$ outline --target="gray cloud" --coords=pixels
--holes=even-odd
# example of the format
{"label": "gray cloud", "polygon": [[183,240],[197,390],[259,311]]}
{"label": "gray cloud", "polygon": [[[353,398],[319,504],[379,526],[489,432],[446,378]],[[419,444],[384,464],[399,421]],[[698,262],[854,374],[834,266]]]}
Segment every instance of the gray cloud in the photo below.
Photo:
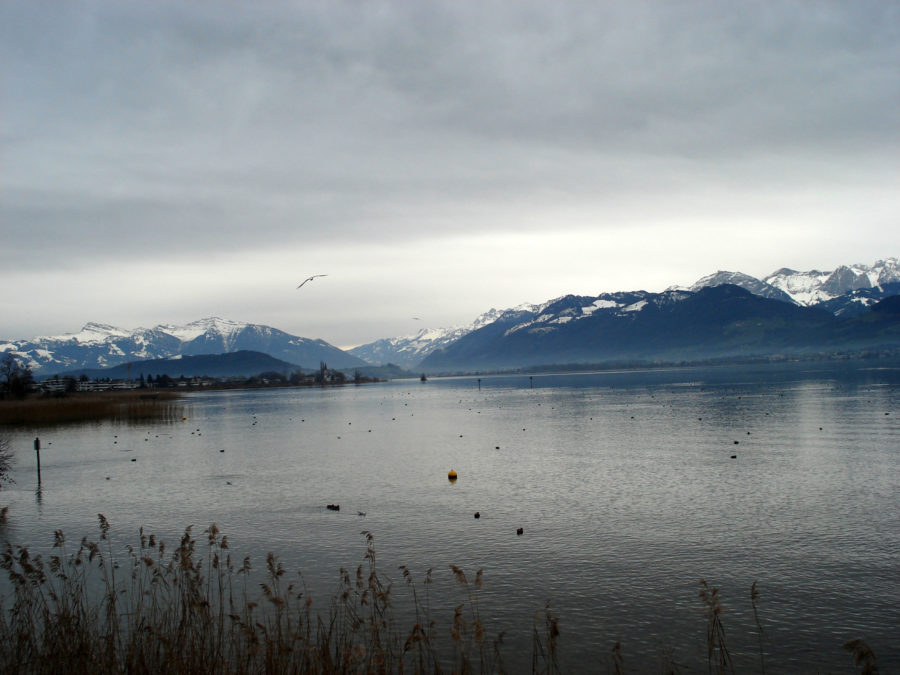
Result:
{"label": "gray cloud", "polygon": [[[142,259],[152,254],[176,261],[239,251],[394,244],[497,232],[618,232],[623,225],[639,228],[671,220],[672,228],[745,217],[815,226],[834,241],[833,259],[849,251],[831,219],[837,214],[860,213],[856,232],[875,232],[897,216],[898,201],[884,186],[897,184],[900,10],[895,3],[531,2],[327,2],[205,3],[111,2],[0,4],[0,223],[4,243],[0,255],[5,270],[29,269],[35,250],[77,272],[84,261]],[[697,244],[697,265],[721,266],[714,248]],[[872,249],[886,243],[872,234]]]}

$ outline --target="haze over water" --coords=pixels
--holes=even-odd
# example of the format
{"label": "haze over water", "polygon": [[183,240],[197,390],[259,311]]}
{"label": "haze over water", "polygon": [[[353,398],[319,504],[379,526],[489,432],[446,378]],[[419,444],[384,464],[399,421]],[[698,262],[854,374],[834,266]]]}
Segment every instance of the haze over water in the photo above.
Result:
{"label": "haze over water", "polygon": [[[562,669],[602,668],[614,643],[620,640],[627,668],[653,671],[665,653],[681,664],[705,670],[705,625],[697,587],[701,577],[722,590],[726,635],[737,666],[755,670],[760,656],[748,591],[757,580],[766,664],[771,671],[851,670],[852,660],[841,644],[862,637],[873,649],[884,673],[899,669],[900,561],[900,370],[862,361],[836,365],[816,364],[498,377],[465,378],[401,381],[357,387],[218,392],[190,395],[183,423],[142,425],[99,424],[12,432],[17,483],[0,493],[11,514],[1,538],[39,550],[49,548],[56,528],[73,540],[96,535],[97,512],[109,517],[118,543],[135,543],[141,525],[174,545],[188,524],[198,536],[213,521],[228,535],[237,559],[249,552],[260,569],[269,550],[279,555],[289,570],[300,569],[319,610],[325,612],[341,566],[353,569],[364,560],[363,529],[373,533],[380,571],[394,580],[398,600],[407,594],[397,565],[405,564],[419,581],[433,567],[432,616],[448,631],[455,606],[467,598],[452,580],[449,564],[460,565],[471,577],[483,567],[485,586],[478,601],[490,636],[505,630],[503,660],[512,673],[530,667],[532,616],[548,602],[560,619]],[[42,487],[36,492],[32,440],[42,437]],[[455,484],[446,479],[450,468],[459,472]]]}

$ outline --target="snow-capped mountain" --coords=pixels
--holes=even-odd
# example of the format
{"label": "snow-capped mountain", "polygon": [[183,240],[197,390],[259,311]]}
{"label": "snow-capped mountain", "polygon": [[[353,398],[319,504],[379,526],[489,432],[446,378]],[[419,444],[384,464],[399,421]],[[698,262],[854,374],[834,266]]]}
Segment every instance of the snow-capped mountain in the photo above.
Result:
{"label": "snow-capped mountain", "polygon": [[815,270],[803,272],[782,268],[762,280],[740,272],[721,271],[705,276],[689,287],[671,287],[661,294],[652,294],[640,291],[634,292],[603,293],[595,297],[569,296],[553,299],[539,305],[525,304],[506,310],[491,309],[468,326],[421,330],[414,334],[378,340],[348,351],[372,364],[394,363],[408,369],[414,368],[431,354],[446,349],[467,335],[498,321],[507,322],[525,312],[529,317],[506,327],[504,331],[539,330],[550,332],[554,326],[588,317],[595,313],[626,313],[641,310],[641,302],[666,303],[676,302],[704,288],[729,284],[739,286],[757,296],[794,305],[818,307],[838,316],[850,317],[860,314],[883,298],[900,293],[900,263],[897,258],[886,258],[870,266],[862,265],[843,266],[833,271],[823,272]]}
{"label": "snow-capped mountain", "polygon": [[365,365],[363,361],[321,340],[298,337],[267,326],[231,321],[213,317],[192,322],[183,326],[167,325],[129,330],[98,323],[88,323],[79,332],[55,336],[36,337],[29,340],[17,340],[0,343],[0,352],[13,352],[39,376],[86,368],[105,368],[130,361],[169,358],[181,355],[219,354],[247,350],[262,352],[279,359],[309,368],[316,368],[321,360],[336,368],[345,368]]}
{"label": "snow-capped mountain", "polygon": [[[653,311],[669,308],[709,287],[738,286],[755,296],[791,307],[814,308],[845,320],[863,314],[885,298],[900,294],[900,260],[888,257],[871,265],[859,264],[839,267],[833,271],[779,269],[762,279],[738,272],[718,271],[699,280],[688,288],[672,287],[659,295],[642,291],[605,293],[595,296],[563,296],[538,305],[526,304],[506,310],[490,309],[467,326],[421,330],[414,334],[378,340],[345,352],[325,342],[294,336],[270,327],[210,318],[180,326],[160,325],[150,329],[127,330],[98,323],[88,323],[77,333],[0,343],[0,353],[13,352],[40,376],[82,368],[108,367],[129,361],[166,358],[181,355],[218,354],[246,350],[262,352],[284,361],[313,369],[322,361],[335,368],[349,368],[392,363],[407,369],[446,362],[441,353],[454,354],[454,364],[459,366],[468,352],[462,345],[486,344],[487,339],[505,340],[516,333],[533,336],[554,334],[565,325],[567,338],[576,344],[575,334],[582,330],[578,326],[635,316],[648,307]],[[582,345],[579,358],[588,358],[592,351]],[[550,356],[535,354],[531,360]],[[624,323],[615,321],[616,331]],[[664,332],[657,340],[666,340]],[[654,340],[642,337],[648,344]]]}
{"label": "snow-capped mountain", "polygon": [[857,264],[839,267],[831,271],[812,270],[808,271],[799,271],[788,268],[781,268],[761,279],[738,272],[720,271],[702,278],[688,288],[692,290],[726,284],[734,284],[762,297],[796,303],[803,306],[822,306],[837,314],[845,302],[831,302],[842,296],[856,294],[854,302],[864,308],[894,293],[892,284],[900,282],[900,262],[896,257],[877,261],[873,265]]}
{"label": "snow-capped mountain", "polygon": [[391,363],[407,369],[414,367],[433,351],[446,347],[465,335],[495,321],[506,312],[524,309],[536,310],[538,306],[525,304],[513,310],[502,310],[492,309],[480,315],[470,325],[431,329],[424,328],[413,334],[397,337],[380,339],[348,350],[349,353],[373,365],[383,365]]}
{"label": "snow-capped mountain", "polygon": [[419,366],[425,372],[448,372],[632,361],[675,361],[827,353],[844,350],[892,350],[900,346],[900,301],[900,297],[887,298],[855,317],[838,317],[822,309],[760,297],[732,284],[721,284],[696,290],[672,289],[657,294],[642,291],[584,296],[566,296],[536,312],[507,312],[490,325],[469,333],[443,349],[433,351]]}
{"label": "snow-capped mountain", "polygon": [[758,296],[790,303],[795,302],[793,297],[780,288],[751,276],[740,272],[719,271],[701,278],[686,290],[697,291],[705,287],[712,287],[727,284],[732,284],[743,288]]}
{"label": "snow-capped mountain", "polygon": [[877,261],[873,265],[857,264],[839,267],[832,271],[822,271],[816,270],[801,272],[786,268],[777,270],[763,279],[763,282],[782,290],[793,298],[798,304],[812,306],[861,289],[877,288],[893,282],[900,282],[900,262],[896,257]]}

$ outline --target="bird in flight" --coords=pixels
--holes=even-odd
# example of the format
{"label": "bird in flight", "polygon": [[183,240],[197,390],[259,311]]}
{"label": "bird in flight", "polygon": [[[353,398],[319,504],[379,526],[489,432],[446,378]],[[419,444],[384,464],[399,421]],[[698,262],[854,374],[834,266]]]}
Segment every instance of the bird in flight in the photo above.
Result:
{"label": "bird in flight", "polygon": [[301,288],[304,285],[310,281],[314,280],[315,278],[327,276],[327,274],[319,274],[308,277],[301,284],[297,286],[297,289]]}

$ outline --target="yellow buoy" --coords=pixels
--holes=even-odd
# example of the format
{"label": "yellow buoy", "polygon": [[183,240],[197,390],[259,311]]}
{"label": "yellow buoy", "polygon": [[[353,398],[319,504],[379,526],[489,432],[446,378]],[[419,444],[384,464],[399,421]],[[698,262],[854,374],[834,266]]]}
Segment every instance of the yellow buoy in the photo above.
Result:
{"label": "yellow buoy", "polygon": [[453,481],[457,480],[457,472],[454,470],[450,470],[448,473],[448,480]]}

